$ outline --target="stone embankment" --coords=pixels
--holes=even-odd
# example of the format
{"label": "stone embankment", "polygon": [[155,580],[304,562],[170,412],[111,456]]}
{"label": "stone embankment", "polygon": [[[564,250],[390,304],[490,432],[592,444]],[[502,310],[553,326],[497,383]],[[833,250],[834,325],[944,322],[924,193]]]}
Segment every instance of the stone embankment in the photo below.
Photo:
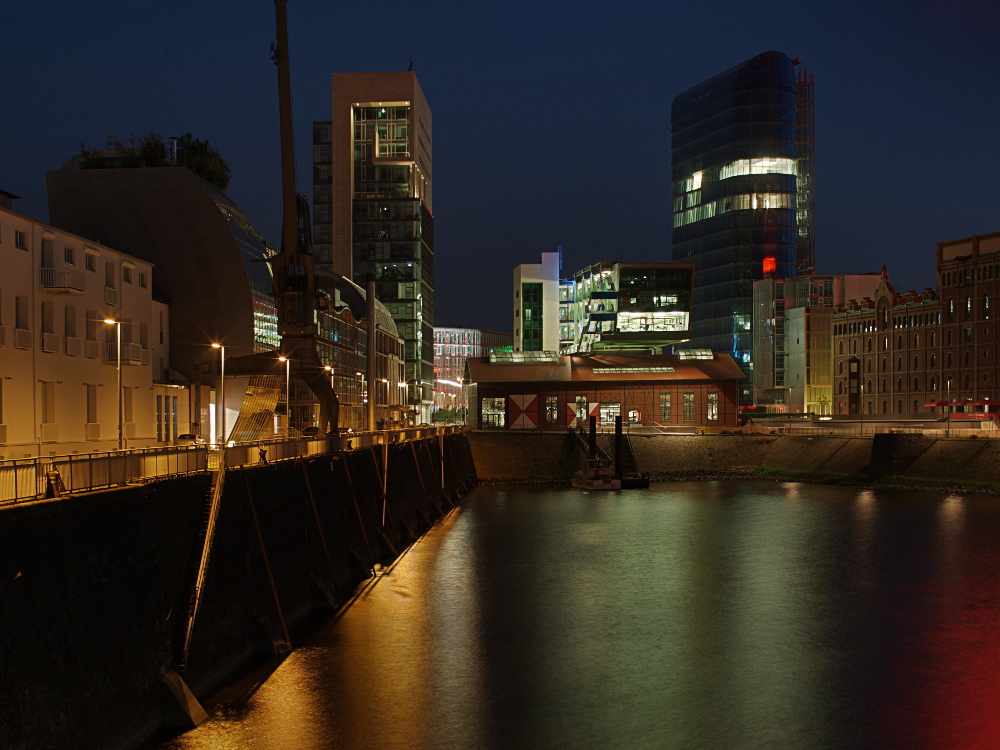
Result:
{"label": "stone embankment", "polygon": [[[639,470],[655,480],[686,480],[740,478],[767,478],[805,481],[921,488],[944,488],[1000,493],[1000,440],[958,438],[937,439],[905,434],[881,434],[871,437],[748,435],[637,435],[631,435],[631,443]],[[471,432],[471,448],[482,483],[504,483],[566,481],[581,464],[583,456],[565,433]],[[610,454],[611,438],[601,434],[600,443]]]}
{"label": "stone embankment", "polygon": [[10,750],[135,748],[159,727],[185,719],[161,678],[179,672],[199,701],[257,654],[275,654],[295,645],[312,611],[342,608],[379,565],[388,564],[457,503],[477,482],[466,436],[456,434],[389,445],[384,452],[364,449],[227,470],[187,662],[183,647],[194,580],[200,562],[211,476],[204,473],[105,491],[0,508],[0,695],[0,748]]}

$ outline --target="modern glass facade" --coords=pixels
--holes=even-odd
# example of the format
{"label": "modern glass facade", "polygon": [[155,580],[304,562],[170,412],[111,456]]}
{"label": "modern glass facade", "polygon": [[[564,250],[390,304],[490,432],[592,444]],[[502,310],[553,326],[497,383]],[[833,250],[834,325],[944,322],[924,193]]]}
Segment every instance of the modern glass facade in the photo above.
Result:
{"label": "modern glass facade", "polygon": [[430,165],[431,128],[430,112],[412,72],[334,75],[334,110],[331,122],[314,122],[314,231],[317,267],[342,273],[364,288],[369,272],[376,277],[376,295],[392,316],[405,347],[405,377],[408,405],[421,410],[421,419],[427,419],[434,392],[433,336],[434,252]]}
{"label": "modern glass facade", "polygon": [[[801,143],[812,138],[799,133],[797,82],[792,60],[780,52],[766,52],[675,97],[672,108],[672,260],[696,264],[692,308],[692,345],[732,354],[749,378],[741,387],[741,402],[748,403],[752,400],[752,350],[753,282],[767,277],[783,278],[796,275],[800,267],[800,245],[811,253],[811,198],[806,206],[798,198]],[[808,219],[809,235],[800,242],[797,213]],[[811,134],[811,89],[808,128]],[[811,189],[811,150],[808,164]]]}

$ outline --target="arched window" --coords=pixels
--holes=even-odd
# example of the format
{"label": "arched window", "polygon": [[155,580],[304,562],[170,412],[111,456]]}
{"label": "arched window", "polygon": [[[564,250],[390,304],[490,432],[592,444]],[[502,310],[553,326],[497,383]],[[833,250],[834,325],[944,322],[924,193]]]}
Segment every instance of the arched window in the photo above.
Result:
{"label": "arched window", "polygon": [[866,365],[867,369],[866,371],[870,373],[872,370],[872,360],[873,359],[869,358]]}
{"label": "arched window", "polygon": [[903,359],[901,355],[897,360],[897,370],[902,370],[903,368]]}
{"label": "arched window", "polygon": [[844,354],[844,347],[842,339],[839,343],[839,354],[842,355]]}
{"label": "arched window", "polygon": [[881,384],[881,391],[883,392],[887,392],[887,380],[883,377]]}
{"label": "arched window", "polygon": [[932,332],[931,335],[930,339],[930,343],[931,347],[937,346],[936,345],[936,332]]}
{"label": "arched window", "polygon": [[915,333],[917,334],[914,334],[914,347],[919,347],[920,343],[920,337],[919,333]]}
{"label": "arched window", "polygon": [[868,401],[867,404],[867,412],[870,414],[874,413],[873,412],[873,405],[872,401]]}
{"label": "arched window", "polygon": [[902,349],[903,347],[903,336],[899,334],[898,338],[897,349]]}
{"label": "arched window", "polygon": [[969,374],[965,374],[965,390],[969,390],[971,386],[971,378]]}
{"label": "arched window", "polygon": [[949,298],[947,308],[947,322],[950,323],[954,322],[954,302],[953,298]]}
{"label": "arched window", "polygon": [[952,368],[953,364],[953,358],[952,353],[949,352],[947,355],[947,366],[948,368]]}
{"label": "arched window", "polygon": [[983,357],[984,361],[988,361],[989,357],[989,352],[988,348],[983,350]]}
{"label": "arched window", "polygon": [[887,369],[887,358],[883,357],[882,362],[881,371],[886,373]]}
{"label": "arched window", "polygon": [[902,415],[903,411],[903,402],[901,399],[897,401],[897,413]]}
{"label": "arched window", "polygon": [[867,381],[866,387],[866,391],[869,393],[873,392],[872,391],[872,380],[869,378]]}
{"label": "arched window", "polygon": [[915,369],[919,369],[919,356],[914,356],[913,364],[913,368]]}
{"label": "arched window", "polygon": [[888,404],[887,400],[883,400],[882,403],[882,413],[887,415],[888,411]]}
{"label": "arched window", "polygon": [[903,379],[898,377],[897,382],[897,392],[903,392],[904,390],[904,386]]}
{"label": "arched window", "polygon": [[968,367],[971,365],[971,352],[967,351],[965,353],[965,366]]}
{"label": "arched window", "polygon": [[988,372],[983,372],[982,377],[984,384],[988,384]]}
{"label": "arched window", "polygon": [[915,392],[920,390],[919,385],[919,378],[914,378],[913,385],[913,391],[916,391]]}
{"label": "arched window", "polygon": [[844,365],[843,361],[840,361],[838,367],[838,375],[842,375],[844,371]]}
{"label": "arched window", "polygon": [[930,362],[929,366],[932,368],[936,367],[936,355],[931,353],[930,358]]}
{"label": "arched window", "polygon": [[930,382],[930,390],[934,391],[935,389],[936,391],[936,379],[935,377],[931,377]]}
{"label": "arched window", "polygon": [[913,402],[913,413],[918,413],[919,411],[919,405],[918,400],[915,399]]}
{"label": "arched window", "polygon": [[972,315],[972,300],[970,295],[965,298],[965,320],[967,321],[971,319]]}
{"label": "arched window", "polygon": [[872,339],[869,337],[867,340],[867,352],[872,352]]}
{"label": "arched window", "polygon": [[950,330],[947,333],[947,345],[952,347],[954,338],[953,336],[953,332],[954,331]]}
{"label": "arched window", "polygon": [[852,354],[856,354],[857,352],[857,339],[852,340]]}
{"label": "arched window", "polygon": [[990,319],[990,304],[989,293],[983,295],[983,319]]}
{"label": "arched window", "polygon": [[842,395],[843,393],[843,381],[838,381],[838,385],[837,390],[838,395]]}

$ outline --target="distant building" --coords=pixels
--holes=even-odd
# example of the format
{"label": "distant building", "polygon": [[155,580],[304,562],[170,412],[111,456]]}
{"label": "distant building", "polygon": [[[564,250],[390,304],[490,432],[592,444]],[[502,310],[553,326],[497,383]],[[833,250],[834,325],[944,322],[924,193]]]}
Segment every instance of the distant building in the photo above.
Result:
{"label": "distant building", "polygon": [[467,358],[472,357],[488,357],[492,350],[512,350],[513,338],[511,334],[479,329],[461,328],[435,327],[434,333],[435,389],[435,409],[465,409],[465,390],[463,386]]}
{"label": "distant building", "polygon": [[691,295],[695,266],[690,264],[602,262],[577,271],[572,278],[572,300],[567,317],[572,326],[571,341],[562,347],[564,352],[581,353],[630,350],[661,354],[663,347],[690,340]]}
{"label": "distant building", "polygon": [[[47,172],[50,214],[54,222],[87,237],[98,237],[155,265],[154,293],[172,303],[171,371],[164,376],[177,383],[218,384],[220,356],[211,343],[225,344],[228,377],[241,376],[243,388],[226,388],[227,425],[243,440],[273,435],[272,427],[253,420],[238,421],[239,414],[277,410],[289,416],[282,428],[302,429],[318,424],[318,400],[303,381],[287,389],[292,404],[285,404],[285,368],[272,353],[280,344],[270,268],[266,260],[275,252],[227,195],[184,168],[123,168]],[[369,390],[359,374],[367,370],[365,290],[337,274],[328,273],[317,279],[317,286],[325,291],[330,301],[318,315],[319,357],[329,367],[340,404],[340,426],[362,429],[364,395],[370,390],[381,412],[397,411],[406,394],[402,366],[403,347],[393,321],[383,306],[377,306],[379,379]],[[192,431],[209,439],[218,420],[209,418],[210,408],[196,391]],[[267,362],[242,362],[238,359],[259,354]],[[243,396],[250,386],[262,401]]]}
{"label": "distant building", "polygon": [[672,260],[696,264],[691,325],[694,345],[732,354],[748,376],[741,388],[741,403],[750,404],[753,386],[752,283],[769,275],[780,279],[811,273],[814,264],[813,211],[813,77],[803,72],[797,78],[793,61],[780,52],[765,52],[675,97],[672,107]]}
{"label": "distant building", "polygon": [[433,396],[434,241],[432,203],[432,119],[430,110],[414,72],[334,73],[333,84],[332,120],[314,122],[314,235],[318,268],[334,271],[364,287],[368,273],[375,274],[377,299],[389,310],[405,343],[405,377],[408,405],[420,413],[421,422],[428,420]]}
{"label": "distant building", "polygon": [[0,459],[106,451],[118,448],[119,413],[117,325],[105,323],[106,318],[121,322],[122,428],[125,447],[144,447],[169,444],[191,428],[188,390],[162,382],[169,367],[169,305],[152,297],[154,267],[148,262],[0,207],[0,385]]}
{"label": "distant building", "polygon": [[514,269],[513,298],[514,352],[538,351],[582,354],[608,350],[661,353],[663,347],[690,339],[690,311],[694,264],[599,262],[563,278],[560,248],[557,252],[541,253],[539,264],[521,264]]}
{"label": "distant building", "polygon": [[560,316],[561,254],[557,252],[541,252],[538,264],[521,264],[515,267],[513,273],[513,345],[514,351],[541,351],[558,352],[560,347]]}
{"label": "distant building", "polygon": [[564,429],[582,426],[594,415],[604,427],[612,425],[618,415],[627,423],[660,427],[667,431],[713,430],[736,426],[738,417],[738,384],[743,375],[729,355],[704,351],[677,355],[628,355],[604,353],[591,356],[558,355],[538,352],[500,353],[468,360],[469,404],[468,424],[475,429]]}
{"label": "distant building", "polygon": [[834,310],[850,300],[873,296],[881,278],[880,274],[857,275],[806,276],[783,279],[771,278],[754,282],[753,346],[755,367],[754,404],[759,409],[782,412],[832,414],[832,333],[830,317]]}

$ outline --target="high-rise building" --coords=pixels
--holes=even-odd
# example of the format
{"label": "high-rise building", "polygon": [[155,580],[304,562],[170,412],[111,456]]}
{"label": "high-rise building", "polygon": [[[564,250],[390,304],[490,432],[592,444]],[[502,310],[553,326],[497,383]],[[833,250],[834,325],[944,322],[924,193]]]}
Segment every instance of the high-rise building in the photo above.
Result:
{"label": "high-rise building", "polygon": [[375,274],[377,299],[388,308],[405,343],[405,374],[408,404],[419,411],[422,420],[428,420],[433,399],[434,374],[433,355],[433,223],[431,181],[432,129],[431,112],[415,75],[411,71],[334,74],[332,121],[314,123],[314,213],[317,268],[332,270],[364,286],[368,273]]}
{"label": "high-rise building", "polygon": [[748,377],[740,388],[741,403],[751,403],[753,386],[752,321],[753,282],[769,276],[783,278],[813,271],[812,174],[812,76],[803,75],[797,80],[793,61],[780,52],[765,52],[675,97],[672,107],[672,260],[696,264],[692,310],[693,345],[731,353]]}

